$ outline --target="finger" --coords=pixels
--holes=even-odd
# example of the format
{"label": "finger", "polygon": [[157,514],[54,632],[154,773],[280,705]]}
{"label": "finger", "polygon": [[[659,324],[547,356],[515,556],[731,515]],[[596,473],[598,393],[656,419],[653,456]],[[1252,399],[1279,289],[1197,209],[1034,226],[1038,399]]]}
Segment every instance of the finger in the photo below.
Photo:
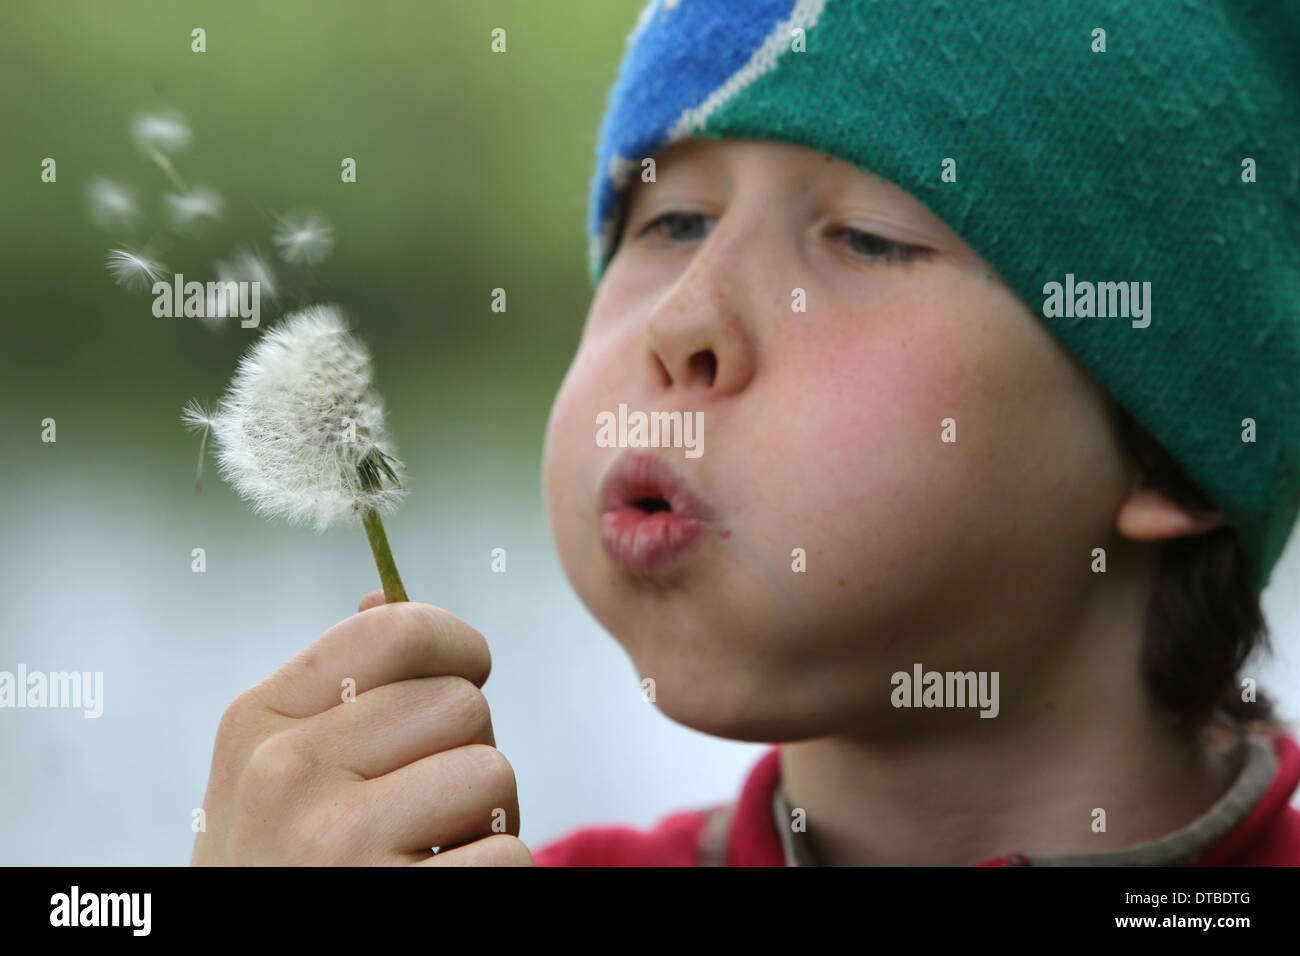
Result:
{"label": "finger", "polygon": [[296,724],[293,732],[307,735],[315,742],[307,744],[319,752],[328,754],[328,763],[346,768],[366,780],[377,778],[431,755],[476,743],[495,747],[489,707],[480,689],[460,676],[441,676],[400,681],[375,688]]}
{"label": "finger", "polygon": [[520,822],[514,773],[507,760],[496,748],[475,744],[431,755],[381,777],[357,785],[367,806],[376,808],[372,818],[379,828],[378,844],[398,851],[427,850],[435,845],[453,847],[501,832],[518,835]]}
{"label": "finger", "polygon": [[496,834],[465,845],[441,851],[412,865],[418,866],[535,866],[534,861],[526,845],[516,837],[506,834]]}
{"label": "finger", "polygon": [[301,718],[320,713],[341,702],[345,688],[358,695],[387,683],[423,677],[460,676],[481,687],[490,672],[490,655],[483,635],[449,612],[427,604],[404,602],[376,607],[353,616],[333,626],[247,693],[252,700],[283,716]]}
{"label": "finger", "polygon": [[382,590],[377,590],[366,593],[362,599],[358,609],[359,612],[363,612],[377,606],[385,605],[386,601]]}

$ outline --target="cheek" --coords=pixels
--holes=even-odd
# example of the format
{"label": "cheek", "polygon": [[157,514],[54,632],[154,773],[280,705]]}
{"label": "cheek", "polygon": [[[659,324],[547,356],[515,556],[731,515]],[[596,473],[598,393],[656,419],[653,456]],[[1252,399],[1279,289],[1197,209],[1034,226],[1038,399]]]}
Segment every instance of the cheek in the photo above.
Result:
{"label": "cheek", "polygon": [[543,490],[549,518],[563,557],[567,540],[579,518],[578,509],[592,504],[584,501],[585,483],[591,469],[588,445],[583,439],[587,434],[583,427],[590,399],[584,390],[583,353],[579,351],[556,395],[547,423],[543,460]]}
{"label": "cheek", "polygon": [[[772,371],[771,394],[781,398],[762,417],[781,426],[764,431],[769,468],[784,479],[760,491],[777,535],[810,541],[854,578],[904,590],[922,576],[932,585],[978,578],[991,566],[1021,566],[1028,573],[1051,557],[1051,543],[1059,534],[1088,533],[1105,525],[1109,479],[1103,468],[1113,453],[1088,385],[1064,352],[1018,301],[992,290],[970,289],[939,302],[918,299],[892,303],[889,311],[823,326],[801,338],[796,329]],[[1099,477],[1091,489],[1080,487],[1079,475],[1092,472]]]}
{"label": "cheek", "polygon": [[583,522],[599,523],[596,498],[602,463],[608,463],[608,451],[596,445],[596,415],[615,408],[631,379],[627,354],[621,354],[616,324],[619,316],[628,314],[634,307],[615,277],[616,257],[590,306],[580,343],[554,399],[548,420],[543,455],[543,489],[548,514],[561,558],[572,577],[573,550],[578,542],[599,541],[595,531],[582,538]]}
{"label": "cheek", "polygon": [[961,343],[952,342],[941,325],[918,314],[913,322],[891,322],[868,334],[858,325],[837,326],[814,339],[791,343],[772,372],[770,406],[761,417],[776,426],[764,429],[761,438],[777,474],[786,473],[786,479],[766,493],[774,515],[786,514],[793,525],[812,525],[863,550],[863,531],[894,537],[952,495],[954,457],[941,441],[942,419],[952,417],[971,425],[989,413],[968,369],[953,356],[962,351]]}
{"label": "cheek", "polygon": [[600,411],[614,407],[609,398],[617,385],[606,381],[609,369],[616,368],[613,358],[603,353],[598,339],[587,338],[579,347],[554,400],[547,423],[542,466],[543,491],[550,530],[562,565],[581,596],[590,585],[589,577],[600,569],[603,550],[600,542],[599,483],[610,452],[596,445],[596,416]]}
{"label": "cheek", "polygon": [[1078,448],[1060,449],[1059,434],[1076,426],[1080,407],[1050,342],[1022,324],[1034,319],[995,295],[986,302],[967,296],[963,307],[917,299],[892,302],[887,313],[848,316],[803,332],[792,328],[778,364],[773,362],[764,404],[751,423],[765,423],[755,435],[763,463],[752,489],[759,549],[787,557],[795,546],[806,549],[809,572],[798,588],[816,587],[817,601],[831,617],[847,618],[906,608],[914,618],[944,590],[967,590],[992,568],[1020,564],[1042,549],[1043,528],[1054,520]]}

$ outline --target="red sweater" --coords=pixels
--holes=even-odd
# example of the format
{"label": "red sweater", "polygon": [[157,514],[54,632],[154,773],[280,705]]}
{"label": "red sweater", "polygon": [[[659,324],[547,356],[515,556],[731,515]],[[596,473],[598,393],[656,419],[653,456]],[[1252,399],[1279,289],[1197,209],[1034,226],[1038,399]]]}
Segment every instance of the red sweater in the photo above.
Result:
{"label": "red sweater", "polygon": [[[580,827],[533,851],[536,866],[793,866],[776,823],[773,797],[780,801],[780,747],[772,746],[751,769],[737,803],[672,813],[646,831],[624,826]],[[1300,866],[1300,811],[1287,802],[1300,783],[1300,750],[1294,740],[1280,732],[1260,736],[1267,745],[1258,748],[1229,792],[1206,815],[1181,832],[1134,850],[1069,857],[1031,859],[1020,853],[1009,853],[975,864],[979,866],[1115,863],[1114,853],[1140,853],[1146,856],[1133,862],[1153,863],[1159,853],[1177,853],[1175,841],[1197,827],[1203,832],[1218,820],[1222,833],[1213,843],[1175,862],[1199,866]],[[1231,809],[1249,794],[1249,811]]]}

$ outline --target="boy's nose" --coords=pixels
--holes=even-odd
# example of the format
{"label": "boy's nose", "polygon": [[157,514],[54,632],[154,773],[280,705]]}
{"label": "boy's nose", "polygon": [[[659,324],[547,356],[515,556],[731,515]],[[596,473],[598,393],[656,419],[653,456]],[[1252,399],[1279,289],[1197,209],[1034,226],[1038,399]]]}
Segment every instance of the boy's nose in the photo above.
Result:
{"label": "boy's nose", "polygon": [[744,389],[753,376],[757,361],[755,342],[743,312],[748,307],[745,293],[737,287],[744,279],[715,258],[709,262],[702,261],[710,252],[703,248],[650,315],[646,329],[646,363],[651,388],[657,391],[676,389],[709,398],[729,396]]}

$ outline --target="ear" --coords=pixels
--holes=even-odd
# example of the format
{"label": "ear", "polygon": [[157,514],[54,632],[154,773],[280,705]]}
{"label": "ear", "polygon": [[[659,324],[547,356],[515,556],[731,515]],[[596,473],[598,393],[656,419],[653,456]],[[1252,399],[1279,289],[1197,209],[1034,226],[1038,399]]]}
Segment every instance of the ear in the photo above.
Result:
{"label": "ear", "polygon": [[1228,523],[1227,519],[1217,510],[1201,512],[1189,510],[1168,498],[1160,492],[1146,485],[1139,474],[1115,516],[1116,529],[1125,537],[1140,541],[1154,541],[1200,534]]}

